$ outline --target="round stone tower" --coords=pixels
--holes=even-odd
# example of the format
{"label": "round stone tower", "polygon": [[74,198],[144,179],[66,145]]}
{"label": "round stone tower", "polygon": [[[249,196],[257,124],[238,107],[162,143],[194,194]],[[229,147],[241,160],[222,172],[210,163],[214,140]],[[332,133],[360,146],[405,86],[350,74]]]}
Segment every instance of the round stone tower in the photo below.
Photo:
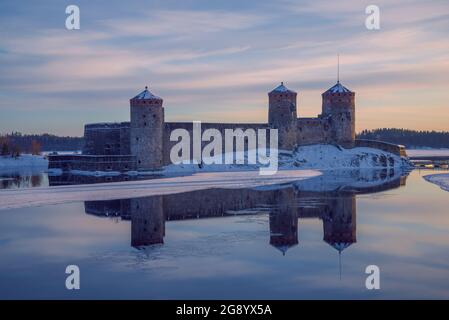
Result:
{"label": "round stone tower", "polygon": [[154,95],[145,87],[146,89],[130,100],[130,145],[131,153],[136,159],[137,170],[142,171],[160,169],[163,164],[163,140],[164,116],[163,99]]}
{"label": "round stone tower", "polygon": [[269,101],[268,121],[271,128],[278,129],[279,147],[281,149],[291,149],[295,147],[296,143],[296,128],[297,112],[296,108],[297,104],[297,93],[287,88],[282,82],[280,85],[268,93]]}
{"label": "round stone tower", "polygon": [[330,123],[330,133],[329,140],[334,143],[341,145],[347,148],[350,148],[354,146],[355,136],[355,93],[346,88],[339,82],[322,94],[322,116],[328,119]]}

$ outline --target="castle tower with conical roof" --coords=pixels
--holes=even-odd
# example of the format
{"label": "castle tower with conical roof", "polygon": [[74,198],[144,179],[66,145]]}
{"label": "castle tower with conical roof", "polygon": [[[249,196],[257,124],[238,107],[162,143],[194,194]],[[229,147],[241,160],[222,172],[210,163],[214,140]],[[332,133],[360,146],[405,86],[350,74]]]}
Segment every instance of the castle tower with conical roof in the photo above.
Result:
{"label": "castle tower with conical roof", "polygon": [[341,145],[345,147],[350,148],[354,146],[355,136],[355,93],[345,87],[337,80],[337,83],[322,94],[322,117],[327,118],[330,122],[330,136],[329,138],[330,142]]}
{"label": "castle tower with conical roof", "polygon": [[268,118],[269,126],[274,129],[278,129],[279,148],[289,150],[293,149],[297,143],[296,139],[297,105],[297,93],[289,89],[281,81],[281,84],[268,93],[269,99],[269,107]]}
{"label": "castle tower with conical roof", "polygon": [[131,153],[136,159],[136,168],[140,171],[145,171],[159,169],[163,166],[163,142],[164,116],[163,99],[154,95],[145,87],[146,89],[130,100],[130,145]]}

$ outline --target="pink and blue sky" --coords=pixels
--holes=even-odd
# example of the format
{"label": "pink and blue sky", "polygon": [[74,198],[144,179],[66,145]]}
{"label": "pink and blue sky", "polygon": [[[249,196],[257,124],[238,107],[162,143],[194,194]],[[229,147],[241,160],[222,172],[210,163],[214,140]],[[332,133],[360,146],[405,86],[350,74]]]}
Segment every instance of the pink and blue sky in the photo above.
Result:
{"label": "pink and blue sky", "polygon": [[[384,127],[436,130],[449,130],[449,1],[400,0],[394,1],[381,0],[297,1],[289,0],[257,1],[253,0],[117,1],[54,0],[28,1],[1,0],[0,5],[0,132],[20,131],[24,133],[39,133],[48,132],[63,135],[82,135],[84,123],[110,121],[129,121],[129,99],[148,85],[153,93],[163,97],[167,121],[180,121],[265,122],[267,118],[267,93],[282,81],[291,89],[298,91],[298,115],[315,116],[321,112],[321,93],[335,83],[337,54],[340,54],[340,78],[344,85],[356,92],[357,130]],[[380,7],[381,30],[372,31],[365,28],[365,7],[371,3]],[[77,4],[81,12],[81,29],[69,31],[65,27],[66,5]]]}

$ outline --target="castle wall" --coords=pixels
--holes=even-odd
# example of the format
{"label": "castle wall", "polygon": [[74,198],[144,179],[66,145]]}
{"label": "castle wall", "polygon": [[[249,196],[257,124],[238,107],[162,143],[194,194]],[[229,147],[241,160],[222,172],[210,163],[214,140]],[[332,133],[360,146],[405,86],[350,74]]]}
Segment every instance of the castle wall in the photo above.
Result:
{"label": "castle wall", "polygon": [[85,155],[74,154],[70,155],[49,155],[49,169],[60,169],[64,171],[78,170],[81,171],[106,171],[123,172],[136,170],[136,164],[135,157],[131,155]]}
{"label": "castle wall", "polygon": [[395,144],[372,140],[362,139],[358,139],[356,140],[355,141],[355,147],[365,147],[377,149],[392,153],[402,157],[407,157],[407,155],[405,147],[401,145],[397,145]]}
{"label": "castle wall", "polygon": [[298,118],[296,125],[296,143],[299,145],[306,145],[323,143],[327,143],[329,140],[330,129],[330,125],[327,119],[319,118]]}
{"label": "castle wall", "polygon": [[84,130],[84,134],[85,144],[83,148],[83,154],[92,155],[117,155],[121,154],[120,145],[120,135],[122,124],[120,123],[98,123],[94,124],[86,124]]}
{"label": "castle wall", "polygon": [[123,155],[129,155],[131,154],[130,143],[130,122],[122,122],[122,125],[120,129],[120,154]]}
{"label": "castle wall", "polygon": [[[190,142],[191,146],[190,150],[193,150],[193,122],[166,122],[164,128],[163,142],[164,146],[163,155],[163,161],[164,165],[171,164],[170,156],[170,152],[173,146],[180,141],[170,141],[170,135],[173,130],[178,129],[184,129],[188,131],[190,136]],[[257,129],[268,129],[268,125],[259,123],[201,123],[201,136],[205,130],[210,129],[217,129],[221,133],[222,139],[222,150],[224,150],[225,144],[225,129],[235,129],[239,128],[243,130],[250,129],[254,129],[257,135]],[[211,141],[202,142],[201,149],[210,142]],[[269,142],[269,133],[267,133],[267,145]],[[193,154],[191,153],[190,158],[193,159]],[[247,144],[245,142],[245,149],[247,148]]]}

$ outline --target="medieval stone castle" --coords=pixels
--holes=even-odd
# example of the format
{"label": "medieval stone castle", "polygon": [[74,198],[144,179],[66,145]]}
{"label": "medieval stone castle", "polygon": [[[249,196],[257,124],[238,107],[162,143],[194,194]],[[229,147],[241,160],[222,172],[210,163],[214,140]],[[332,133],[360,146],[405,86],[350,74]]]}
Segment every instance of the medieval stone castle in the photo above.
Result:
{"label": "medieval stone castle", "polygon": [[[184,129],[191,133],[193,129],[193,122],[166,122],[164,115],[163,99],[153,94],[147,88],[130,100],[130,122],[86,124],[84,131],[85,145],[81,155],[54,155],[50,157],[49,168],[61,168],[65,170],[111,171],[124,171],[137,170],[142,171],[157,170],[170,163],[170,149],[178,142],[170,141],[170,133],[176,129]],[[349,148],[356,146],[367,146],[381,149],[398,154],[402,152],[397,146],[371,141],[355,141],[355,93],[338,82],[322,94],[322,113],[315,118],[306,118],[298,117],[297,110],[297,93],[289,89],[282,83],[274,89],[268,93],[268,123],[201,123],[202,131],[211,128],[219,130],[224,138],[224,129],[278,129],[279,149],[291,150],[298,146],[314,144],[332,144]]]}

